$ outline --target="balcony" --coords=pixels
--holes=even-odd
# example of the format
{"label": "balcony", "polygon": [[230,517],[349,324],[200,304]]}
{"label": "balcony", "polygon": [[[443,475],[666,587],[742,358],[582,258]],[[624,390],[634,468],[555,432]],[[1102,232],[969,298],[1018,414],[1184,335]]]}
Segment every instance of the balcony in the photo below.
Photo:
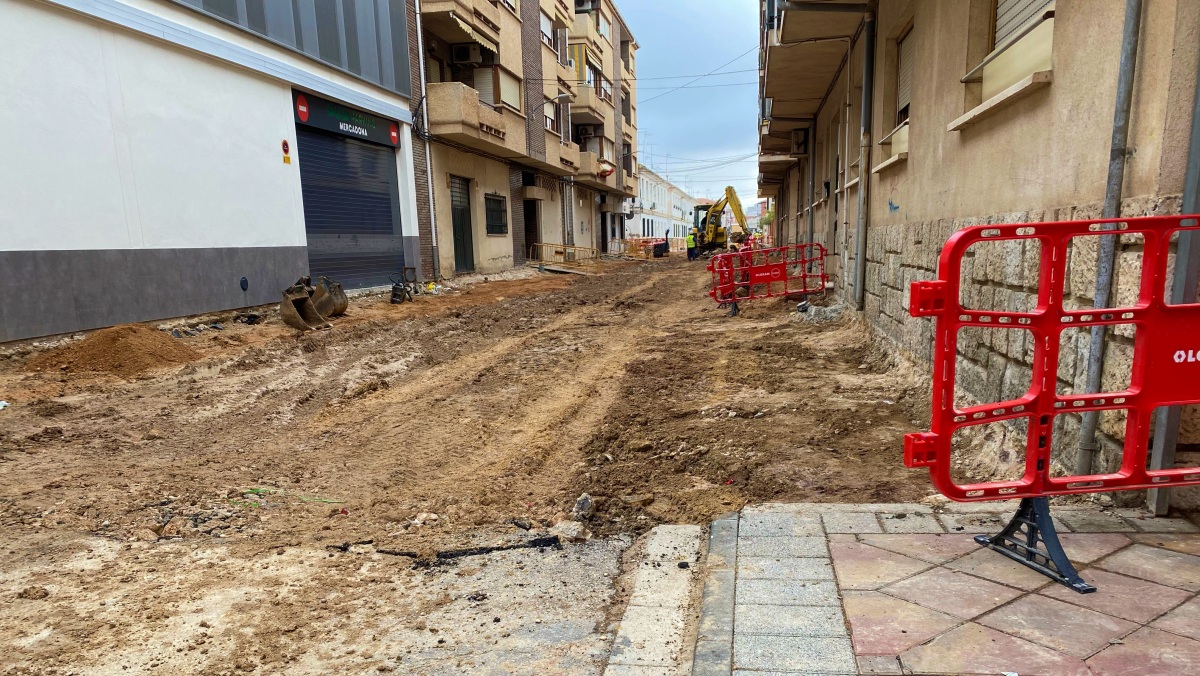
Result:
{"label": "balcony", "polygon": [[571,104],[571,114],[573,122],[588,124],[603,124],[614,109],[612,101],[603,99],[600,92],[595,85],[580,84],[576,97]]}
{"label": "balcony", "polygon": [[421,4],[422,24],[425,29],[452,44],[471,42],[476,42],[495,52],[499,52],[500,8],[488,0],[424,0]]}
{"label": "balcony", "polygon": [[[429,130],[433,134],[467,146],[503,157],[522,157],[523,146],[519,151],[509,146],[516,146],[516,139],[509,140],[504,115],[479,101],[478,92],[464,84],[455,82],[429,83],[427,89],[429,117]],[[524,138],[519,140],[524,146]]]}
{"label": "balcony", "polygon": [[554,6],[551,15],[556,28],[567,29],[569,32],[574,22],[575,16],[573,7],[569,4],[571,0],[554,0],[553,4]]}
{"label": "balcony", "polygon": [[[600,159],[596,153],[588,151],[580,153],[580,168],[576,178],[578,182],[590,187],[602,190],[616,190],[615,167],[612,163]],[[612,170],[607,176],[602,176],[601,173]]]}

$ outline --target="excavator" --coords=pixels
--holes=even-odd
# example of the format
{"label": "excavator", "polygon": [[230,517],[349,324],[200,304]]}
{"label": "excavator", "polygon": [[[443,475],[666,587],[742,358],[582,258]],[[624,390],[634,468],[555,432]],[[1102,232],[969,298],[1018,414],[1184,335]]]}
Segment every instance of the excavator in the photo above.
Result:
{"label": "excavator", "polygon": [[[732,185],[725,188],[725,195],[711,205],[697,205],[695,212],[695,220],[692,230],[699,252],[720,251],[735,247],[749,239],[749,227],[739,199]],[[732,211],[736,224],[723,225],[723,215],[727,205]]]}

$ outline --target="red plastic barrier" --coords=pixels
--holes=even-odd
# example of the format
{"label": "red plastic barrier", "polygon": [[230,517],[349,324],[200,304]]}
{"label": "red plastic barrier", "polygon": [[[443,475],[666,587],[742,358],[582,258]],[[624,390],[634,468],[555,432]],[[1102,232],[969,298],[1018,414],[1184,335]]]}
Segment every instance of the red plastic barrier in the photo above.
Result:
{"label": "red plastic barrier", "polygon": [[[907,435],[905,442],[905,465],[929,468],[935,488],[956,501],[978,501],[1194,485],[1200,485],[1200,466],[1147,471],[1147,456],[1155,408],[1200,402],[1200,304],[1170,306],[1164,301],[1172,233],[1200,229],[1197,215],[1093,221],[980,226],[960,230],[944,245],[939,264],[939,279],[911,283],[910,315],[935,318],[932,432]],[[1032,386],[1020,399],[958,409],[954,407],[959,330],[977,326],[998,331],[1027,330],[1033,339]],[[1142,234],[1142,269],[1136,302],[1127,307],[1069,310],[1062,307],[1068,273],[1068,246],[1071,238],[1101,235],[1105,222],[1118,224],[1118,235]],[[1023,240],[1040,241],[1041,251],[1037,307],[1031,312],[984,311],[965,308],[959,299],[963,258],[969,247],[982,241]],[[1057,390],[1060,335],[1065,329],[1130,323],[1136,327],[1129,389],[1095,394],[1060,395]],[[1117,473],[1080,476],[1051,476],[1051,455],[1055,415],[1123,409],[1127,414],[1122,465]],[[959,485],[951,479],[952,440],[955,431],[975,425],[1024,419],[1028,425],[1024,475],[1018,480]]]}
{"label": "red plastic barrier", "polygon": [[708,294],[719,303],[736,302],[796,294],[824,292],[827,280],[825,269],[825,248],[820,244],[801,244],[763,249],[751,249],[714,255],[710,260],[708,268],[712,275],[712,288]]}

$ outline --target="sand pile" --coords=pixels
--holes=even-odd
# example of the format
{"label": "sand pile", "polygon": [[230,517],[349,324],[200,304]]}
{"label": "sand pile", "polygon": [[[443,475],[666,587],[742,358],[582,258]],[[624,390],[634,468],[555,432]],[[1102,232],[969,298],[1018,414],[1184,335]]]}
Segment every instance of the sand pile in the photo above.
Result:
{"label": "sand pile", "polygon": [[32,356],[25,364],[26,371],[55,371],[105,373],[127,378],[158,368],[184,364],[200,358],[200,353],[167,334],[143,325],[130,324],[95,331],[84,339],[54,350]]}

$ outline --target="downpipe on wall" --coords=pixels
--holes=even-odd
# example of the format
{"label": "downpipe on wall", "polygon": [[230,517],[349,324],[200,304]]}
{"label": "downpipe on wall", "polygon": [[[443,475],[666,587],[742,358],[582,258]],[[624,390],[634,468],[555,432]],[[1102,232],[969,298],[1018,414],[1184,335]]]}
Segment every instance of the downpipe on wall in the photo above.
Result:
{"label": "downpipe on wall", "polygon": [[864,18],[864,55],[859,168],[858,199],[854,293],[856,308],[861,312],[865,307],[865,289],[868,218],[869,192],[869,173],[872,138],[872,118],[875,56],[876,20],[874,13],[868,12]]}
{"label": "downpipe on wall", "polygon": [[[1128,146],[1128,137],[1142,10],[1142,0],[1127,0],[1121,47],[1117,89],[1105,200],[1101,218],[1115,218],[1120,217],[1123,185]],[[1094,306],[1097,309],[1108,307],[1112,290],[1118,235],[1104,235],[1100,238]],[[1088,411],[1083,414],[1074,473],[1079,476],[1092,474],[1095,456],[1099,448],[1097,434],[1099,411]],[[1090,336],[1085,393],[1095,393],[1101,389],[1107,326],[1092,326]]]}
{"label": "downpipe on wall", "polygon": [[[436,211],[434,200],[434,185],[431,158],[431,147],[427,128],[422,134],[424,144],[431,228],[431,241],[433,272],[433,278],[436,282],[441,279]],[[428,127],[428,105],[426,91],[426,63],[421,10],[421,0],[415,0],[416,28],[418,46],[421,89],[421,100],[420,104],[422,121]]]}

